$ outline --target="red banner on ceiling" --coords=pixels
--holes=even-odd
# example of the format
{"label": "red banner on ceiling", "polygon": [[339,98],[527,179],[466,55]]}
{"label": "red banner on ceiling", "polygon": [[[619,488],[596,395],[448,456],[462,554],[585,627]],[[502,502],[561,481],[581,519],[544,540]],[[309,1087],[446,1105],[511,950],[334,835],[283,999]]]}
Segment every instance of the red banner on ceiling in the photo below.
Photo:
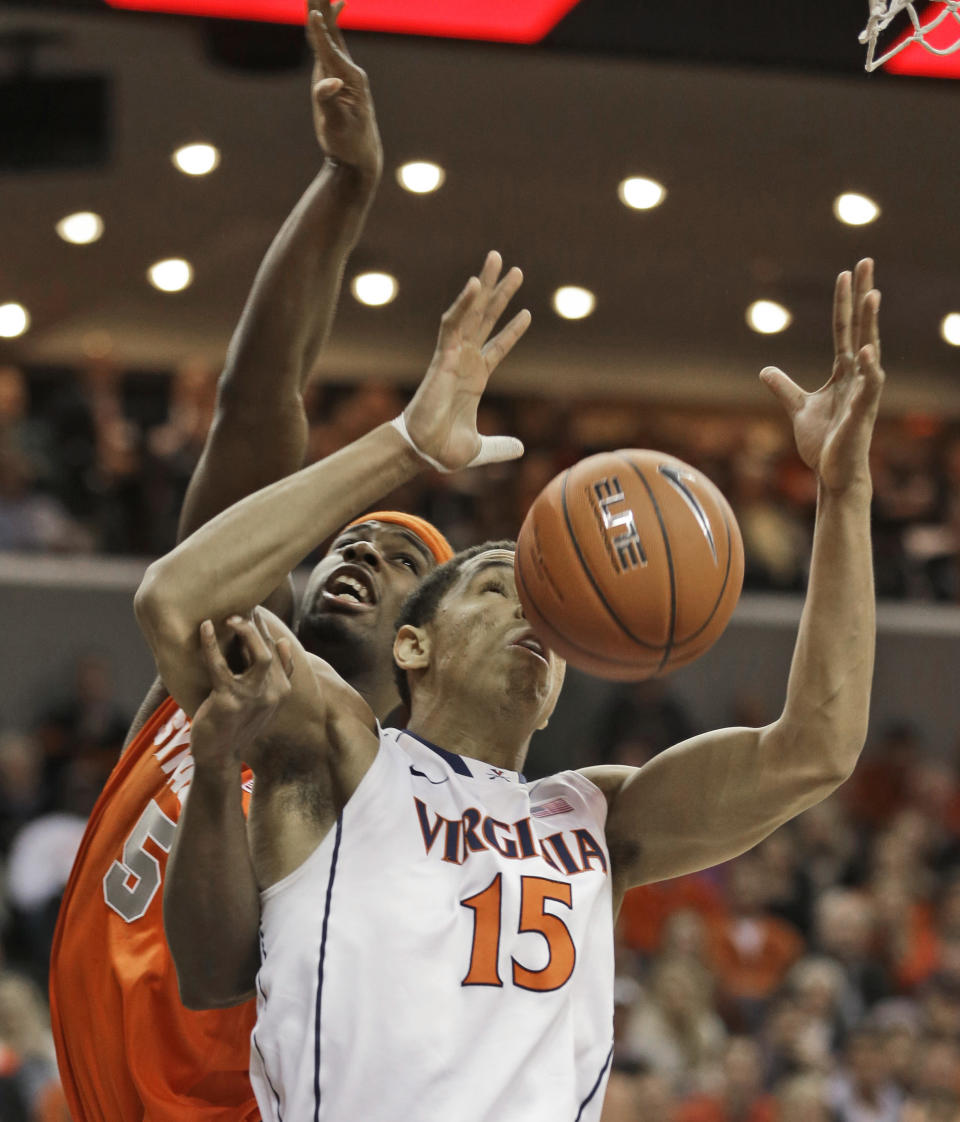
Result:
{"label": "red banner on ceiling", "polygon": [[[343,28],[404,34],[521,43],[539,42],[579,0],[348,0],[339,21]],[[285,23],[303,23],[305,19],[305,0],[106,0],[113,8],[185,15]]]}
{"label": "red banner on ceiling", "polygon": [[[882,69],[889,73],[904,75],[960,79],[960,50],[944,55],[932,54],[916,41],[902,50],[883,65]],[[960,19],[950,14],[931,30],[925,32],[925,40],[930,46],[940,50],[946,50],[960,43]],[[928,3],[920,18],[921,26],[925,27],[944,12],[941,3]],[[909,38],[913,31],[913,26],[910,22],[900,39],[901,42]]]}

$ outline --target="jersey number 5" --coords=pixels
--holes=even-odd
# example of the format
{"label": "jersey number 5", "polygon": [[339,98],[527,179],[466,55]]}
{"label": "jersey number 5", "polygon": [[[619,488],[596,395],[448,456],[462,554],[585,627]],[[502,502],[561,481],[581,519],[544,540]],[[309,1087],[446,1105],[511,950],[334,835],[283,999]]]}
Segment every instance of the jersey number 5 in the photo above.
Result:
{"label": "jersey number 5", "polygon": [[149,838],[164,852],[168,853],[172,846],[177,824],[166,815],[155,801],[151,799],[124,844],[121,860],[115,860],[103,880],[104,897],[107,904],[128,923],[138,920],[145,914],[162,881],[158,859],[144,848]]}
{"label": "jersey number 5", "polygon": [[[546,901],[554,901],[572,909],[572,891],[570,883],[524,875],[521,879],[521,900],[518,933],[535,932],[546,940],[549,952],[547,964],[539,970],[530,970],[511,957],[513,984],[521,988],[541,992],[553,991],[563,986],[572,975],[576,959],[576,950],[569,929],[559,917],[545,910]],[[474,935],[469,969],[461,984],[502,987],[498,963],[502,918],[502,874],[497,874],[487,888],[459,903],[474,912]]]}

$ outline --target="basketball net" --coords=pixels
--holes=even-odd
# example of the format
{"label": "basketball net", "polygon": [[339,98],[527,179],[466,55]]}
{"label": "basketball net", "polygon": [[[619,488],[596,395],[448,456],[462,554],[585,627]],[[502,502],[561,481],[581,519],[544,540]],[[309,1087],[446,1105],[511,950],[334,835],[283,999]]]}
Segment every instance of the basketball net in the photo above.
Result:
{"label": "basketball net", "polygon": [[[932,54],[944,56],[960,49],[960,0],[929,0],[926,10],[936,13],[922,22],[915,9],[920,5],[920,0],[868,0],[870,13],[867,25],[859,36],[860,43],[867,44],[866,71],[873,71],[914,43],[918,44]],[[905,9],[913,26],[912,34],[906,35],[893,46],[877,55],[878,37],[884,32],[898,15]],[[953,40],[949,39],[949,27],[938,33],[935,44],[929,37],[946,22],[950,21],[956,34]]]}

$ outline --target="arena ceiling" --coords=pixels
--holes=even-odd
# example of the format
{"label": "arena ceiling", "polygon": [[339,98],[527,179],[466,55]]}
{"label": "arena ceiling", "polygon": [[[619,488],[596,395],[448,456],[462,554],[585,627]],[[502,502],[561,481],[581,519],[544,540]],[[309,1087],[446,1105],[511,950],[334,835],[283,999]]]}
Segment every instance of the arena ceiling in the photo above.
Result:
{"label": "arena ceiling", "polygon": [[[637,3],[629,20],[622,0],[591,0],[574,8],[540,47],[519,47],[356,33],[351,46],[371,77],[388,159],[382,188],[350,270],[383,268],[399,277],[400,295],[384,309],[364,308],[345,293],[323,368],[330,379],[385,376],[412,381],[427,362],[440,312],[490,247],[525,269],[524,301],[535,314],[532,330],[498,378],[498,386],[546,393],[609,392],[759,405],[765,401],[755,375],[765,362],[777,362],[812,386],[829,369],[829,299],[836,271],[871,253],[879,262],[890,405],[960,413],[960,352],[939,338],[940,319],[960,307],[960,230],[955,136],[960,83],[865,75],[856,34],[866,15],[862,0],[824,0],[815,5]],[[92,0],[0,5],[0,67],[17,61],[2,37],[26,31],[50,36],[35,58],[38,74],[97,73],[111,80],[110,158],[99,168],[0,170],[0,302],[17,299],[31,310],[32,330],[0,347],[0,360],[65,364],[106,345],[126,365],[159,370],[193,355],[219,361],[265,246],[319,165],[307,108],[307,63],[273,72],[223,66],[224,55],[291,50],[268,28],[250,40],[249,28],[95,9]],[[193,139],[209,139],[223,151],[220,168],[205,179],[186,179],[169,162],[172,149]],[[447,182],[436,195],[417,197],[402,191],[392,175],[398,163],[423,156],[445,167]],[[651,175],[668,186],[667,202],[650,212],[630,212],[617,201],[616,185],[627,174]],[[196,282],[180,295],[161,295],[144,281],[149,263],[175,254],[193,261]],[[95,246],[71,248],[53,232],[60,217],[85,208],[103,215],[107,232]],[[844,227],[832,217],[832,199],[843,190],[861,190],[881,203],[881,218],[866,228]],[[762,296],[787,304],[795,319],[784,334],[762,338],[746,328],[744,309]],[[560,284],[582,284],[597,293],[597,311],[585,321],[563,322],[550,309],[550,294]]]}

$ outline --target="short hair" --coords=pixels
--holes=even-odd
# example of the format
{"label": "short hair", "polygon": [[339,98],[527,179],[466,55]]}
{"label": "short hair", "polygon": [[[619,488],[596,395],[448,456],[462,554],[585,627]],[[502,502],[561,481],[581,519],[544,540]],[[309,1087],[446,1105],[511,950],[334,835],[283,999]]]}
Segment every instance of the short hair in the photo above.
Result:
{"label": "short hair", "polygon": [[[460,551],[448,561],[430,572],[406,600],[395,623],[394,636],[405,625],[421,627],[432,621],[443,598],[456,581],[464,565],[477,555],[496,549],[515,550],[516,543],[512,539],[486,542]],[[411,696],[406,672],[394,662],[395,683],[403,705],[409,710],[411,705]]]}

